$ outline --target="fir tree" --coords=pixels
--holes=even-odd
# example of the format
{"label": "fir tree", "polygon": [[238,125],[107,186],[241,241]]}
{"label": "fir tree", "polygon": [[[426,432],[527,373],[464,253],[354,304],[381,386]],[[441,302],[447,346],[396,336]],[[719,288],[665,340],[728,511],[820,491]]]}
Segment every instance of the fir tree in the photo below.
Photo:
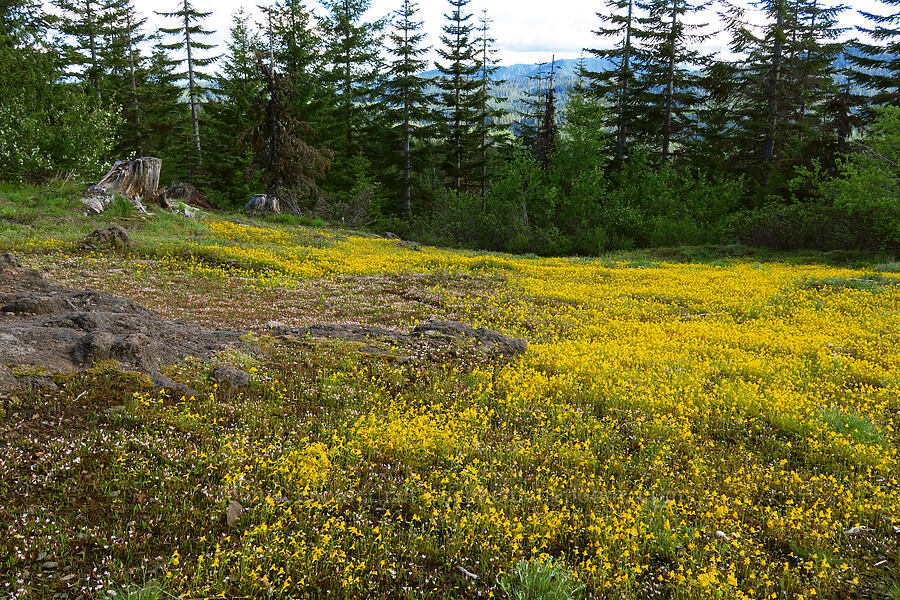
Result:
{"label": "fir tree", "polygon": [[109,17],[105,35],[107,42],[106,50],[103,61],[109,71],[107,87],[111,101],[120,108],[124,122],[123,133],[119,148],[124,154],[133,153],[142,154],[144,147],[141,135],[141,118],[145,78],[145,58],[141,53],[141,47],[149,39],[142,30],[147,20],[136,13],[132,0],[112,0],[109,4]]}
{"label": "fir tree", "polygon": [[[178,41],[162,46],[168,50],[185,55],[173,63],[185,66],[185,70],[177,74],[180,79],[186,81],[190,108],[190,120],[193,148],[193,167],[202,168],[202,147],[201,143],[199,105],[207,90],[204,83],[211,78],[201,70],[218,59],[214,56],[200,56],[216,46],[199,40],[214,33],[203,28],[200,22],[213,13],[197,11],[189,0],[182,0],[181,8],[177,11],[168,13],[156,13],[164,17],[176,19],[179,23],[175,27],[159,29],[163,33],[178,37]],[[192,180],[193,168],[188,166],[188,179]]]}
{"label": "fir tree", "polygon": [[486,210],[486,197],[492,160],[499,139],[507,127],[503,125],[501,120],[505,112],[497,106],[505,99],[496,96],[493,90],[504,83],[495,79],[499,61],[494,56],[497,51],[494,47],[496,40],[491,37],[490,28],[492,21],[489,19],[485,8],[479,21],[479,42],[480,48],[478,77],[480,88],[476,97],[475,107],[477,118],[475,129],[479,138],[478,159],[480,170],[478,177],[483,210]]}
{"label": "fir tree", "polygon": [[758,7],[767,18],[762,25],[744,21],[744,11],[733,8],[730,13],[731,47],[734,52],[743,56],[735,66],[739,98],[736,116],[734,142],[739,152],[734,167],[741,172],[756,172],[760,181],[768,182],[770,177],[789,156],[801,157],[806,153],[805,146],[821,142],[822,127],[810,125],[822,122],[823,112],[836,93],[834,61],[841,49],[834,40],[840,34],[835,25],[836,9],[824,8],[812,0],[761,0]]}
{"label": "fir tree", "polygon": [[296,108],[306,113],[314,103],[322,74],[323,50],[323,42],[314,25],[312,14],[300,0],[287,0],[265,11],[268,15],[267,32],[268,43],[272,61],[285,75],[291,79],[295,97],[291,104],[299,104]]}
{"label": "fir tree", "polygon": [[254,156],[247,144],[240,143],[244,135],[258,123],[252,111],[259,95],[267,87],[263,72],[256,66],[260,56],[265,55],[264,45],[258,34],[250,28],[248,16],[240,9],[233,17],[226,54],[220,62],[216,79],[216,101],[209,105],[208,147],[216,158],[216,163],[207,165],[211,184],[229,196],[238,198],[239,202],[245,202],[248,195],[254,191],[246,178]]}
{"label": "fir tree", "polygon": [[102,98],[103,94],[102,86],[105,75],[103,56],[106,49],[104,36],[110,23],[110,5],[105,0],[55,0],[54,4],[60,12],[60,16],[56,19],[58,28],[67,41],[63,51],[71,76],[81,81],[95,92],[98,98]]}
{"label": "fir tree", "polygon": [[403,0],[403,6],[394,13],[394,28],[389,37],[390,43],[389,52],[393,58],[385,87],[384,101],[390,108],[390,120],[398,137],[401,150],[402,192],[402,211],[408,218],[412,213],[411,190],[413,166],[413,143],[427,138],[433,117],[430,107],[430,99],[426,91],[429,82],[419,75],[428,63],[422,57],[428,50],[423,44],[426,35],[422,31],[423,23],[415,20],[418,10],[418,4],[412,0]]}
{"label": "fir tree", "polygon": [[449,0],[452,10],[444,16],[448,20],[443,26],[441,39],[443,46],[437,52],[443,62],[435,63],[440,74],[437,83],[439,91],[439,103],[447,121],[443,136],[446,149],[445,168],[453,189],[459,191],[472,180],[472,162],[480,140],[479,134],[474,126],[478,118],[478,100],[481,84],[477,76],[481,66],[478,56],[477,40],[472,37],[476,26],[471,22],[473,14],[464,12],[471,0]]}
{"label": "fir tree", "polygon": [[327,125],[327,137],[329,146],[334,150],[339,160],[348,158],[362,150],[365,154],[365,145],[373,139],[372,128],[377,122],[377,111],[373,104],[379,93],[380,79],[382,66],[380,54],[382,32],[384,25],[383,21],[367,22],[363,20],[364,13],[370,8],[370,0],[324,0],[323,5],[328,12],[322,21],[325,41],[325,57],[327,64],[326,80],[332,86],[335,94],[330,121]]}
{"label": "fir tree", "polygon": [[267,194],[278,198],[291,212],[299,213],[301,204],[308,204],[318,196],[320,182],[325,178],[333,156],[331,151],[315,149],[306,140],[316,134],[311,125],[292,116],[286,100],[292,96],[289,79],[268,66],[264,66],[260,57],[258,67],[266,76],[266,88],[257,97],[256,105],[257,122],[245,137],[252,145],[254,156],[251,166],[252,170],[260,172]]}
{"label": "fir tree", "polygon": [[[847,57],[854,66],[850,76],[853,82],[873,94],[867,104],[877,106],[891,105],[900,106],[900,0],[881,0],[888,14],[881,14],[865,11],[858,11],[868,21],[870,25],[857,27],[858,31],[871,41],[855,40],[852,45],[858,52]],[[865,113],[869,119],[873,119],[878,112],[866,109]]]}
{"label": "fir tree", "polygon": [[706,8],[708,3],[693,4],[690,0],[647,0],[638,2],[638,6],[646,12],[646,16],[638,19],[642,26],[643,71],[640,76],[643,82],[646,111],[642,119],[647,137],[659,143],[661,160],[664,164],[670,158],[673,144],[682,145],[693,137],[696,110],[700,101],[698,78],[692,68],[709,61],[696,47],[709,37],[696,32],[704,25],[690,24],[690,17]]}
{"label": "fir tree", "polygon": [[556,122],[555,74],[556,66],[555,56],[551,63],[549,82],[544,103],[544,110],[535,147],[535,157],[544,170],[549,169],[552,157],[556,147],[558,132],[558,126]]}
{"label": "fir tree", "polygon": [[[540,126],[545,112],[546,92],[543,85],[549,78],[544,71],[547,65],[544,61],[535,64],[537,71],[532,75],[528,76],[529,86],[528,92],[521,105],[516,126],[516,133],[526,148],[534,153],[540,133]],[[581,73],[587,72],[582,68]]]}
{"label": "fir tree", "polygon": [[143,94],[139,137],[142,145],[143,154],[163,158],[163,178],[173,182],[177,178],[182,177],[184,166],[184,157],[190,156],[192,143],[187,131],[190,121],[190,115],[182,101],[182,90],[179,76],[175,71],[177,63],[170,58],[166,46],[158,40],[145,63],[143,75]]}
{"label": "fir tree", "polygon": [[642,57],[636,42],[643,36],[638,26],[636,0],[608,0],[609,15],[597,14],[604,22],[594,33],[604,39],[614,39],[613,47],[596,49],[585,49],[592,55],[610,61],[610,69],[599,71],[586,71],[583,75],[589,82],[590,88],[595,97],[606,100],[612,105],[608,125],[616,129],[615,157],[620,164],[628,154],[629,132],[639,121],[643,113],[643,94],[638,84],[637,67]]}

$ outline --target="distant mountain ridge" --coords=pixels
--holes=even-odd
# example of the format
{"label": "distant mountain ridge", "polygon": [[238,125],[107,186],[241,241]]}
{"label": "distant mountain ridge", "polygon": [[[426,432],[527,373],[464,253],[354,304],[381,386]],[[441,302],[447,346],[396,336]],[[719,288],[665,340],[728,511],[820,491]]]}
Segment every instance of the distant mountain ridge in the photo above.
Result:
{"label": "distant mountain ridge", "polygon": [[[494,75],[495,80],[502,82],[494,88],[494,93],[503,100],[499,106],[507,112],[502,122],[509,123],[517,121],[519,113],[525,107],[525,100],[536,90],[536,83],[532,78],[542,73],[545,78],[550,74],[550,61],[542,66],[535,64],[517,64],[498,67]],[[586,57],[582,59],[557,59],[554,80],[558,109],[562,110],[568,102],[569,94],[579,81],[579,66],[583,63],[588,71],[601,72],[611,69],[614,65],[610,60],[593,57]],[[849,66],[848,55],[857,52],[849,47],[846,52],[840,55],[835,62],[835,67],[841,71]],[[436,78],[441,74],[436,70],[429,70],[422,74],[427,78]],[[839,84],[846,83],[846,77],[839,73],[836,79]],[[853,89],[854,93],[867,94],[864,89]],[[889,55],[883,55],[879,58],[885,58]],[[546,81],[543,85],[546,90]]]}
{"label": "distant mountain ridge", "polygon": [[[551,66],[549,59],[545,65],[531,64],[517,64],[505,66],[498,66],[493,78],[501,83],[494,88],[495,95],[504,99],[499,106],[508,114],[502,121],[510,123],[517,120],[519,111],[523,109],[525,101],[535,90],[537,84],[532,78],[541,73],[544,79],[543,88],[546,88]],[[590,71],[603,71],[609,69],[612,64],[609,60],[586,56],[584,59],[556,59],[554,73],[554,86],[559,107],[564,107],[567,102],[570,90],[574,88],[579,80],[579,68],[582,63]],[[436,78],[441,74],[436,69],[423,72],[425,78]]]}

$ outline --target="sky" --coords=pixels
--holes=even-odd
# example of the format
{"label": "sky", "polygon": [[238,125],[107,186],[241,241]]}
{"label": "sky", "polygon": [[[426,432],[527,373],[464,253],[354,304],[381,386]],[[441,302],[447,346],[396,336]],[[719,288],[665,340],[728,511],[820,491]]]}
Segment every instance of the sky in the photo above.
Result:
{"label": "sky", "polygon": [[[558,58],[579,58],[584,47],[596,47],[600,40],[591,32],[601,23],[596,13],[605,8],[606,0],[474,0],[468,7],[479,17],[483,8],[487,8],[489,17],[493,20],[492,31],[497,41],[498,57],[503,65],[526,64],[549,60],[554,53]],[[257,14],[257,1],[229,0],[206,1],[194,0],[195,8],[213,12],[205,26],[216,31],[211,41],[221,44],[219,52],[224,52],[224,43],[231,25],[231,15],[243,5],[250,14]],[[450,11],[447,0],[418,0],[420,8],[419,20],[424,21],[429,46],[439,46],[440,27],[445,21],[443,14]],[[152,29],[165,24],[164,20],[154,14],[154,10],[175,11],[180,4],[180,0],[134,0],[138,11],[148,17],[147,26]],[[851,9],[845,12],[841,22],[844,27],[864,23],[856,11],[889,12],[876,0],[854,0]],[[399,0],[372,0],[372,6],[367,16],[373,20],[387,15],[397,8]],[[707,51],[720,50],[727,42],[720,37],[707,42]],[[318,10],[318,1],[310,0],[306,5]]]}

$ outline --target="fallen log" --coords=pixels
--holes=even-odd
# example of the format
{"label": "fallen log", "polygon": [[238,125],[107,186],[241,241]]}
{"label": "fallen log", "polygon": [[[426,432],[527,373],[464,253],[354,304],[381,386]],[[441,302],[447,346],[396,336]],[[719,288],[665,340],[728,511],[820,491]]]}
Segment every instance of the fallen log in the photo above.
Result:
{"label": "fallen log", "polygon": [[162,161],[158,158],[147,157],[133,160],[117,161],[112,168],[98,183],[87,186],[83,200],[89,211],[99,214],[105,211],[117,196],[126,198],[140,211],[146,213],[147,211],[142,202],[143,199],[155,196],[159,183]]}

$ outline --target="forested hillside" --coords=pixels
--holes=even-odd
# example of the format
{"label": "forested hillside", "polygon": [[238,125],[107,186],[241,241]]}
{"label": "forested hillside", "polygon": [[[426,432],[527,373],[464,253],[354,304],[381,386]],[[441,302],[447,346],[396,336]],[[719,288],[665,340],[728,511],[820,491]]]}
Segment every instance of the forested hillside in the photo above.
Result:
{"label": "forested hillside", "polygon": [[[469,0],[449,0],[439,40],[426,38],[416,1],[397,0],[397,10],[377,21],[366,20],[370,0],[322,0],[316,11],[300,0],[286,0],[262,7],[262,19],[237,12],[225,46],[214,46],[206,25],[210,14],[187,0],[175,0],[153,15],[137,14],[131,0],[55,0],[52,7],[33,0],[13,0],[0,7],[0,178],[13,182],[40,182],[59,176],[85,181],[98,177],[114,159],[151,155],[163,159],[163,183],[190,181],[222,207],[241,207],[255,193],[277,197],[285,210],[354,226],[390,230],[428,242],[547,254],[588,254],[637,246],[739,242],[788,248],[895,248],[900,241],[900,155],[900,22],[896,0],[885,0],[877,14],[864,14],[867,25],[848,33],[837,25],[843,4],[806,0],[760,0],[750,7],[669,0],[609,0],[589,26],[597,35],[584,60],[502,68],[498,63],[489,12],[474,14]],[[704,53],[704,41],[723,27],[730,38],[729,57]]]}

